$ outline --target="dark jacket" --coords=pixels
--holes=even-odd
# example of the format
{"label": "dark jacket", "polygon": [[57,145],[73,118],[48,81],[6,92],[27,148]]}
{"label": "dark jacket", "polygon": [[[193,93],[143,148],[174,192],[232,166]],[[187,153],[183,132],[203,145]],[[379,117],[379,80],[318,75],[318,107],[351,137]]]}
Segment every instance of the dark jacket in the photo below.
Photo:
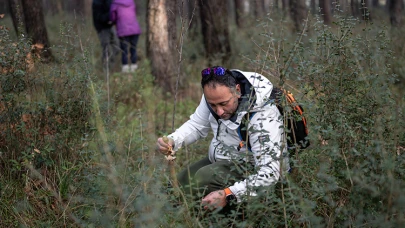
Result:
{"label": "dark jacket", "polygon": [[92,4],[93,18],[93,22],[95,27],[98,32],[104,29],[108,29],[112,27],[112,22],[111,24],[109,16],[110,12],[110,8],[112,0],[93,0]]}

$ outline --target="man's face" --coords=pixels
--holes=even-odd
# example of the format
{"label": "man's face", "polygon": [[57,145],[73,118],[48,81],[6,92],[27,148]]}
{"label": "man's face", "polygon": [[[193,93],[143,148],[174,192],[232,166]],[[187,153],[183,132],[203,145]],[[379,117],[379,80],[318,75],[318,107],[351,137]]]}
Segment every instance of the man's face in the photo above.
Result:
{"label": "man's face", "polygon": [[216,85],[215,88],[209,85],[206,85],[203,90],[206,100],[215,113],[222,119],[226,120],[230,119],[237,109],[238,107],[238,98],[240,98],[240,87],[238,84],[233,92],[229,87],[221,85]]}

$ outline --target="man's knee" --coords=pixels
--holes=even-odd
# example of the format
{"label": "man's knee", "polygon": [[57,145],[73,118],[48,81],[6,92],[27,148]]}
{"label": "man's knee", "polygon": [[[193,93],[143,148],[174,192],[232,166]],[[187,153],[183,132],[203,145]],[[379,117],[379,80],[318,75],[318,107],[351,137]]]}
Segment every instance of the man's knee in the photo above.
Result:
{"label": "man's knee", "polygon": [[225,184],[226,180],[229,179],[229,174],[228,174],[222,170],[217,167],[210,166],[206,166],[198,170],[195,175],[195,179],[200,187],[202,186],[221,185]]}
{"label": "man's knee", "polygon": [[183,170],[177,174],[177,179],[180,185],[184,187],[190,185],[191,183],[190,184],[189,172],[188,174],[187,170]]}
{"label": "man's knee", "polygon": [[210,183],[212,180],[212,170],[208,168],[204,167],[200,169],[199,169],[196,173],[194,177],[199,186],[204,186],[210,184]]}

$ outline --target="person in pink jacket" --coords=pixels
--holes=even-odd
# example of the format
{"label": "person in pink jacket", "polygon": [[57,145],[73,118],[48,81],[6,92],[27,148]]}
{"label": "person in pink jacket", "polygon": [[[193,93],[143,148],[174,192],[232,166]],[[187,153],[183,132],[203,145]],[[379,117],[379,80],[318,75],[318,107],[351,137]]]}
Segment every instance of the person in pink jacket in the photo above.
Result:
{"label": "person in pink jacket", "polygon": [[136,6],[134,0],[113,0],[110,11],[110,20],[116,25],[117,35],[119,37],[122,54],[122,72],[133,72],[137,67],[137,56],[136,49],[139,36],[141,33],[141,29],[137,19],[136,12]]}

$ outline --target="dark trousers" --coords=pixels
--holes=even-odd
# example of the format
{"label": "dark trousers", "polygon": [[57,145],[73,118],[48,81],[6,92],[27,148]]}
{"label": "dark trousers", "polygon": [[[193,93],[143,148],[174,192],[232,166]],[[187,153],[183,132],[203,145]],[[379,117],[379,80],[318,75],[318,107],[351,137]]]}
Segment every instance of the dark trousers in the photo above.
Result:
{"label": "dark trousers", "polygon": [[[264,186],[255,188],[258,197],[252,197],[247,201],[240,203],[234,203],[228,204],[223,208],[218,211],[201,211],[201,207],[200,203],[202,198],[210,192],[223,189],[232,185],[236,182],[243,180],[254,171],[254,165],[241,161],[223,161],[212,163],[206,157],[188,166],[178,174],[177,178],[184,193],[194,201],[193,207],[202,221],[208,219],[211,223],[215,223],[219,227],[237,227],[237,225],[249,218],[249,223],[254,227],[281,227],[284,223],[283,205],[281,199],[281,192],[285,190],[288,186],[281,181],[271,186]],[[266,215],[266,213],[271,213],[271,220]],[[262,214],[266,216],[259,216]]]}
{"label": "dark trousers", "polygon": [[110,69],[113,64],[117,54],[119,53],[119,42],[116,34],[114,29],[112,28],[108,28],[98,31],[98,35],[102,48],[102,64],[105,68],[106,67],[108,62],[108,65]]}
{"label": "dark trousers", "polygon": [[130,53],[130,60],[132,64],[135,64],[137,61],[137,54],[136,49],[139,36],[140,35],[130,35],[132,36],[128,36],[120,37],[120,44],[122,52],[122,65],[126,65],[129,63],[129,59],[128,57]]}
{"label": "dark trousers", "polygon": [[236,182],[245,179],[245,170],[250,170],[253,166],[250,164],[246,164],[246,162],[226,161],[222,161],[211,163],[207,156],[206,157],[188,166],[178,174],[177,178],[184,192],[191,195],[196,195],[197,192],[199,196],[206,195],[210,192],[223,189],[232,185]]}
{"label": "dark trousers", "polygon": [[[181,187],[187,198],[191,199],[194,204],[191,204],[197,212],[198,216],[203,216],[199,219],[207,219],[215,223],[219,226],[227,227],[234,222],[235,219],[242,221],[243,216],[243,208],[245,207],[245,203],[241,204],[234,202],[228,204],[223,208],[218,211],[201,211],[201,201],[203,197],[213,191],[224,189],[232,185],[236,182],[245,179],[253,169],[253,165],[250,164],[243,161],[222,161],[211,163],[207,157],[206,157],[188,166],[179,173],[177,177]],[[211,216],[211,215],[219,214],[221,216]]]}

